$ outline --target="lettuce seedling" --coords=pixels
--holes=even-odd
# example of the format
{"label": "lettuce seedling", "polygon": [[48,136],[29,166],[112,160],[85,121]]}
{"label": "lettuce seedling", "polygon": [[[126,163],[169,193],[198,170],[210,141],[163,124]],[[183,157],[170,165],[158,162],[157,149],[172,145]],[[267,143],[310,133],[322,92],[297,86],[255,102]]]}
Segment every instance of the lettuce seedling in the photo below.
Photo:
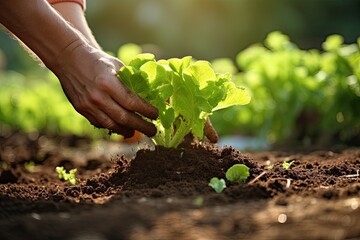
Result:
{"label": "lettuce seedling", "polygon": [[76,174],[77,170],[76,168],[74,169],[69,170],[69,172],[68,174],[62,165],[61,167],[57,166],[59,167],[56,167],[56,171],[58,174],[59,179],[64,179],[64,180],[69,182],[70,184],[75,185],[77,183]]}
{"label": "lettuce seedling", "polygon": [[167,147],[177,147],[184,139],[187,134],[191,133],[201,139],[203,138],[203,130],[206,120],[214,111],[236,105],[242,105],[246,104],[250,101],[250,97],[247,91],[243,88],[236,87],[231,80],[231,74],[225,74],[215,73],[208,61],[193,61],[190,56],[181,59],[175,58],[156,61],[154,55],[150,54],[138,54],[127,65],[122,67],[118,72],[118,78],[133,91],[158,109],[159,113],[159,118],[152,121],[157,128],[157,132],[153,139],[155,144]]}
{"label": "lettuce seedling", "polygon": [[226,184],[224,179],[220,179],[216,177],[213,177],[210,181],[208,185],[212,188],[218,193],[222,192],[226,187]]}
{"label": "lettuce seedling", "polygon": [[237,183],[246,182],[247,178],[250,176],[249,169],[246,165],[242,164],[235,164],[227,170],[226,175],[227,180],[231,182],[232,183]]}

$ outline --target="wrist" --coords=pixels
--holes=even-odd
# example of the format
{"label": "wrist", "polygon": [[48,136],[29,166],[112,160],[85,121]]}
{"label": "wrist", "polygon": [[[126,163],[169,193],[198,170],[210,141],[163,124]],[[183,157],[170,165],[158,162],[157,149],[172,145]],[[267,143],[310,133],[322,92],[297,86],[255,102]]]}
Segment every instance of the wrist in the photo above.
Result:
{"label": "wrist", "polygon": [[71,55],[79,48],[85,48],[86,46],[86,42],[80,38],[76,38],[76,39],[72,41],[62,49],[59,52],[56,56],[51,58],[45,65],[52,71],[56,74],[59,70],[64,69],[67,64],[72,64],[71,61]]}

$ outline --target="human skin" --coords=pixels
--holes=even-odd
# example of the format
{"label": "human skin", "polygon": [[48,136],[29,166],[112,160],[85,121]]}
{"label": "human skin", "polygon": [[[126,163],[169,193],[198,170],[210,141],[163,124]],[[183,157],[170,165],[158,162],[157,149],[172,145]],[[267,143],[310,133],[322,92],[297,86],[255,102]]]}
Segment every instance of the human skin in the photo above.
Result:
{"label": "human skin", "polygon": [[69,23],[76,29],[83,34],[83,35],[93,47],[100,49],[101,49],[92,32],[88,25],[88,24],[84,15],[84,11],[80,5],[76,3],[72,2],[60,2],[50,5]]}
{"label": "human skin", "polygon": [[[121,61],[101,51],[87,26],[83,26],[85,20],[78,16],[65,11],[62,13],[72,25],[67,22],[58,12],[43,0],[1,0],[0,5],[0,22],[36,54],[41,60],[58,78],[67,97],[77,111],[87,118],[96,127],[105,128],[128,137],[132,136],[135,129],[150,137],[156,134],[156,129],[153,124],[145,120],[141,116],[151,119],[156,119],[158,115],[157,109],[128,89],[116,76],[116,71],[124,65]],[[64,5],[55,4],[60,12]],[[70,11],[77,11],[77,7]]]}

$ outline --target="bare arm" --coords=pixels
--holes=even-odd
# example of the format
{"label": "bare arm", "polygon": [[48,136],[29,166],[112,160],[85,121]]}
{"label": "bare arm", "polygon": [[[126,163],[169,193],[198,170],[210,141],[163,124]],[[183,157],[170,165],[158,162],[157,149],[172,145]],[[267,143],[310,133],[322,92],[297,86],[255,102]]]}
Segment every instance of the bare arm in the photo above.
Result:
{"label": "bare arm", "polygon": [[[39,0],[37,1],[5,0],[0,2],[0,6],[1,10],[0,15],[0,22],[29,47],[33,51],[39,56],[46,66],[50,66],[54,65],[56,57],[70,44],[79,38],[70,26],[68,26],[50,6],[43,1]],[[53,34],[53,29],[61,29],[61,34]]]}
{"label": "bare arm", "polygon": [[30,48],[59,79],[65,93],[75,109],[88,119],[94,126],[107,128],[125,136],[131,136],[136,129],[152,137],[156,132],[154,125],[142,119],[138,114],[154,119],[158,116],[157,110],[124,86],[115,75],[116,71],[123,65],[118,59],[114,58],[94,47],[92,43],[70,25],[44,0],[1,0],[0,5],[0,22]]}
{"label": "bare arm", "polygon": [[94,37],[90,28],[89,27],[84,15],[84,11],[79,4],[72,2],[61,2],[53,4],[52,3],[53,8],[67,21],[76,29],[82,33],[92,46],[96,48],[101,49],[100,45],[97,42]]}

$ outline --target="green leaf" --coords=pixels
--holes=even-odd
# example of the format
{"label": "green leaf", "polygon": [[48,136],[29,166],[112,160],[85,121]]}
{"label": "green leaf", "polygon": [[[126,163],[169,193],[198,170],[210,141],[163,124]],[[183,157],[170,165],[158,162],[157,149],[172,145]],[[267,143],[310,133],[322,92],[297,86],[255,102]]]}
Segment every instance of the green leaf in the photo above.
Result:
{"label": "green leaf", "polygon": [[139,68],[147,62],[151,61],[155,61],[155,56],[153,54],[147,53],[142,53],[144,54],[140,54],[133,58],[128,65],[134,67],[136,69],[141,69]]}
{"label": "green leaf", "polygon": [[289,37],[282,33],[278,31],[273,31],[275,32],[271,32],[267,37],[265,41],[265,43],[270,49],[275,50],[280,50],[290,46],[291,45],[289,39]]}
{"label": "green leaf", "polygon": [[227,90],[227,94],[226,98],[217,105],[213,110],[214,111],[236,105],[244,105],[249,103],[251,99],[250,95],[248,93],[245,88],[237,88],[233,82],[225,82],[224,85],[225,86]]}
{"label": "green leaf", "polygon": [[176,72],[181,75],[183,71],[183,69],[185,69],[190,65],[192,58],[191,56],[188,56],[181,59],[177,58],[172,58],[168,60],[168,64],[171,69],[175,72]]}
{"label": "green leaf", "polygon": [[172,73],[170,73],[160,64],[150,61],[152,62],[147,62],[141,66],[140,70],[146,73],[147,77],[147,81],[151,87],[152,90],[157,90],[157,91],[163,99],[165,102],[171,96],[173,92],[173,88],[171,84]]}
{"label": "green leaf", "polygon": [[226,175],[227,180],[233,183],[237,183],[246,182],[247,179],[250,175],[249,169],[246,165],[242,164],[235,164],[227,170]]}
{"label": "green leaf", "polygon": [[224,179],[220,179],[216,177],[213,177],[210,181],[208,185],[212,188],[218,193],[220,193],[226,188],[226,184]]}
{"label": "green leaf", "polygon": [[194,81],[199,87],[201,89],[206,86],[208,81],[215,81],[216,79],[216,75],[209,62],[205,61],[198,61],[191,65],[184,71],[191,76]]}
{"label": "green leaf", "polygon": [[192,120],[194,117],[194,110],[197,108],[196,103],[196,97],[195,92],[196,86],[191,77],[186,77],[182,78],[178,77],[174,77],[173,82],[174,92],[170,100],[175,110],[177,115],[179,114]]}
{"label": "green leaf", "polygon": [[191,132],[200,139],[202,139],[204,134],[204,133],[203,129],[206,121],[206,118],[198,118],[200,119],[195,119],[194,122],[192,129],[192,131]]}
{"label": "green leaf", "polygon": [[70,184],[75,185],[77,182],[76,175],[77,169],[71,169],[68,174],[62,165],[60,168],[59,166],[55,169],[58,174],[59,179],[62,179],[69,182]]}
{"label": "green leaf", "polygon": [[172,125],[175,119],[175,112],[173,108],[168,107],[168,108],[163,111],[161,111],[161,115],[160,113],[159,117],[164,128],[167,129],[171,128]]}
{"label": "green leaf", "polygon": [[288,162],[284,161],[282,164],[283,169],[288,170],[286,169],[290,169],[291,165],[296,161],[292,160],[294,161]]}
{"label": "green leaf", "polygon": [[339,49],[343,43],[344,41],[343,37],[340,35],[332,35],[328,37],[327,37],[326,41],[322,44],[323,49],[327,51],[335,51]]}
{"label": "green leaf", "polygon": [[150,87],[148,82],[146,78],[146,74],[143,72],[137,71],[134,67],[128,66],[123,66],[118,73],[118,76],[123,83],[129,87],[129,89],[138,94],[142,97],[146,99],[147,99],[148,94],[150,91]]}

